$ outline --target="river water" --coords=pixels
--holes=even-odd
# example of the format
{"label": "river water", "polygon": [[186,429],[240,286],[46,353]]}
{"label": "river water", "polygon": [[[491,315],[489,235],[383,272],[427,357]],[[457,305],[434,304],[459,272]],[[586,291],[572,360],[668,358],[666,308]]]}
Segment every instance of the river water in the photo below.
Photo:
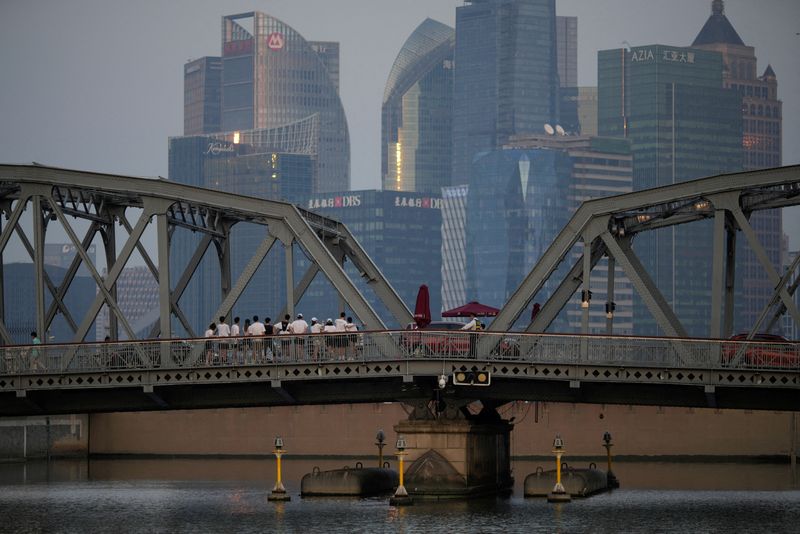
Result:
{"label": "river water", "polygon": [[317,466],[324,470],[343,467],[348,461],[284,460],[283,478],[292,500],[284,504],[266,501],[275,479],[275,460],[116,459],[112,460],[69,460],[0,464],[0,532],[275,532],[388,533],[477,532],[610,533],[623,532],[758,533],[800,532],[800,486],[797,472],[788,465],[715,463],[618,462],[614,469],[622,485],[620,490],[557,506],[540,499],[522,498],[523,478],[545,462],[535,461],[514,461],[516,487],[512,497],[395,507],[389,506],[387,498],[300,498],[300,478]]}

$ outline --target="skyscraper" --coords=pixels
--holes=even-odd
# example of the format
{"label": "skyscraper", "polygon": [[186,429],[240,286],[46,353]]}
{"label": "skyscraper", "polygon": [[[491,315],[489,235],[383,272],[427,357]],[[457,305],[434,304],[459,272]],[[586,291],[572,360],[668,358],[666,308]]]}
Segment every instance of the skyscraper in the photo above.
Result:
{"label": "skyscraper", "polygon": [[414,31],[405,42],[395,61],[387,81],[382,104],[382,177],[384,190],[413,191],[439,194],[441,187],[450,185],[453,72],[453,52],[455,40],[453,28],[427,18]]}
{"label": "skyscraper", "polygon": [[[431,314],[437,318],[441,310],[441,198],[435,194],[379,190],[360,190],[311,195],[304,207],[344,222],[403,301],[413,310],[420,285],[425,283],[429,288]],[[296,308],[308,316],[335,317],[338,311],[339,301],[331,285],[318,276]],[[378,315],[387,319],[390,327],[405,327],[406,325],[391,324],[391,317],[383,305],[361,277],[353,264],[349,262],[344,266],[359,289]]]}
{"label": "skyscraper", "polygon": [[[719,53],[697,49],[654,45],[598,52],[598,122],[600,135],[630,138],[633,157],[633,189],[639,190],[671,184],[716,174],[741,170],[741,101],[736,93],[722,87],[723,62]],[[711,291],[711,226],[708,221],[650,231],[636,237],[634,249],[657,286],[676,312],[690,335],[709,336]],[[639,299],[634,299],[634,329],[640,334],[659,334],[655,322]]]}
{"label": "skyscraper", "polygon": [[572,160],[565,151],[538,148],[521,150],[501,148],[479,154],[474,161],[467,196],[465,235],[466,275],[466,300],[475,300],[498,307],[504,304],[570,217],[569,187],[572,173]]}
{"label": "skyscraper", "polygon": [[442,188],[442,249],[441,253],[442,263],[442,310],[448,310],[462,305],[467,302],[466,282],[466,207],[469,185],[461,185]]}
{"label": "skyscraper", "polygon": [[[304,201],[312,191],[313,162],[311,155],[302,152],[305,144],[313,144],[314,120],[271,130],[255,130],[238,132],[238,139],[231,134],[180,137],[169,139],[169,178],[177,182],[261,198],[299,202]],[[214,319],[213,315],[222,298],[220,269],[212,259],[213,254],[207,252],[181,299],[180,305],[196,334]],[[237,302],[235,312],[244,316],[276,313],[284,304],[282,291],[274,291],[274,287],[283,287],[285,276],[285,264],[281,252],[272,251],[266,258],[242,295]],[[229,237],[232,273],[240,273],[265,234],[262,226],[240,223],[234,226]],[[173,272],[182,273],[192,256],[201,237],[200,233],[176,231],[171,238],[170,262]],[[277,149],[281,144],[295,153]],[[287,143],[284,139],[295,139],[296,143]]]}
{"label": "skyscraper", "polygon": [[221,84],[222,62],[220,57],[204,57],[184,64],[184,135],[196,135],[219,132],[221,127]]}
{"label": "skyscraper", "polygon": [[579,90],[577,80],[577,49],[578,21],[577,17],[556,16],[556,42],[557,66],[559,81],[559,117],[558,122],[568,133],[579,133],[581,127],[578,113],[579,107]]}
{"label": "skyscraper", "polygon": [[[713,0],[711,14],[692,44],[693,47],[722,53],[723,64],[723,85],[740,94],[743,123],[743,166],[746,171],[780,166],[782,162],[782,103],[777,96],[777,80],[774,70],[768,65],[760,77],[757,73],[757,62],[754,47],[746,46],[724,13],[724,4],[722,0]],[[741,277],[741,284],[737,289],[737,299],[742,305],[741,312],[736,314],[734,323],[737,331],[748,329],[754,325],[763,307],[769,302],[774,290],[752,248],[742,239],[737,249],[737,269]],[[773,266],[780,272],[781,268],[782,218],[780,209],[758,211],[752,214],[750,221]]]}
{"label": "skyscraper", "polygon": [[346,119],[338,93],[339,72],[338,43],[310,42],[285,23],[259,11],[222,17],[222,64],[221,125],[222,131],[273,129],[311,119],[314,115],[318,115],[319,129],[313,186],[314,191],[335,191],[349,188],[350,156],[349,137]]}
{"label": "skyscraper", "polygon": [[453,119],[453,164],[452,181],[454,185],[468,183],[474,156],[480,152],[500,147],[512,134],[539,132],[544,124],[558,122],[559,89],[556,46],[555,0],[467,0],[465,5],[456,8],[456,29]]}

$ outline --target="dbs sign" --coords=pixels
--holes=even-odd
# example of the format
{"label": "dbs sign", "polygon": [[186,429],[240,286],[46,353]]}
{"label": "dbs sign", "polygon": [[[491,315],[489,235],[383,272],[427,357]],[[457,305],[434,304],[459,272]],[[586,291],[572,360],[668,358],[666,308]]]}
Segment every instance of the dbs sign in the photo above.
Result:
{"label": "dbs sign", "polygon": [[285,38],[283,34],[279,32],[273,32],[268,35],[266,39],[268,48],[272,50],[280,50],[284,48],[285,42]]}

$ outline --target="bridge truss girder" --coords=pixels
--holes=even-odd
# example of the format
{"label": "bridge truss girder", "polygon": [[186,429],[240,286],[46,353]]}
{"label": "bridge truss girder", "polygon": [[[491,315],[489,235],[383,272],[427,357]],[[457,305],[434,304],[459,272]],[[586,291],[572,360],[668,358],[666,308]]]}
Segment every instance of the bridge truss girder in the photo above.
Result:
{"label": "bridge truss girder", "polygon": [[[714,220],[714,251],[711,296],[712,300],[711,337],[726,338],[732,334],[735,254],[738,233],[743,234],[776,291],[749,332],[748,340],[764,325],[770,329],[785,312],[800,326],[800,314],[792,298],[800,282],[800,273],[795,274],[800,261],[796,260],[782,276],[772,266],[749,221],[754,211],[800,205],[800,165],[767,170],[720,175],[657,188],[584,202],[520,285],[492,322],[489,331],[501,332],[511,330],[514,324],[577,244],[582,243],[584,252],[570,267],[568,274],[558,282],[557,288],[526,328],[526,332],[544,332],[578,290],[588,291],[591,271],[604,255],[609,259],[608,280],[610,307],[613,296],[614,263],[620,265],[660,328],[669,336],[686,337],[686,331],[666,299],[653,282],[631,247],[632,240],[640,233],[705,219]],[[583,307],[582,333],[588,333],[588,307]],[[613,318],[607,321],[608,334],[612,333]]]}
{"label": "bridge truss girder", "polygon": [[[16,234],[34,262],[36,329],[44,334],[60,311],[74,334],[73,341],[84,341],[103,304],[109,308],[109,328],[113,340],[121,327],[130,339],[135,339],[137,330],[129,323],[119,307],[116,288],[119,277],[134,251],[138,251],[159,287],[158,320],[150,332],[151,338],[169,334],[173,315],[192,336],[197,334],[178,304],[208,249],[213,245],[219,263],[222,301],[214,317],[227,316],[276,241],[284,247],[287,268],[286,289],[287,308],[290,313],[318,273],[322,272],[360,321],[384,329],[384,324],[342,268],[345,261],[351,260],[399,324],[412,321],[411,313],[349,231],[342,223],[299,208],[289,203],[259,199],[175,183],[164,179],[148,179],[61,169],[36,165],[0,165],[0,209],[7,220],[0,230],[0,262],[12,235]],[[60,285],[53,284],[44,268],[44,244],[48,225],[58,221],[77,251]],[[237,279],[232,279],[230,245],[231,230],[236,224],[245,222],[264,226],[264,238]],[[75,318],[63,300],[82,265],[88,270],[97,287],[97,295],[83,318]],[[185,228],[203,235],[189,262],[181,273],[169,273],[170,240],[177,228]],[[102,277],[88,254],[89,247],[99,233],[102,239],[108,273]],[[308,257],[312,265],[296,287],[292,277],[295,245]],[[145,230],[154,224],[158,246],[156,259],[141,240]],[[26,208],[33,212],[33,245],[25,232],[20,219]],[[0,305],[0,342],[11,345],[12,339],[6,325],[5,310]],[[66,216],[88,222],[89,226],[84,235],[80,237]],[[116,225],[123,227],[128,236],[120,251],[116,250]],[[129,217],[133,209],[140,212],[133,224]],[[45,310],[45,291],[50,293],[51,303]],[[0,276],[0,297],[4,293]],[[172,289],[171,279],[177,280]]]}

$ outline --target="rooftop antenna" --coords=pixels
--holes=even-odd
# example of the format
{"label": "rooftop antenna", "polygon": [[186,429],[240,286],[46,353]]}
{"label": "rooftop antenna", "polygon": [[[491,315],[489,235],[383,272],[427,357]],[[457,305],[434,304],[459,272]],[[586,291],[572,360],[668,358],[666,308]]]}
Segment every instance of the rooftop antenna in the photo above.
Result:
{"label": "rooftop antenna", "polygon": [[555,130],[558,134],[560,136],[565,136],[566,134],[565,130],[564,129],[561,125],[556,125]]}
{"label": "rooftop antenna", "polygon": [[544,129],[547,134],[550,135],[554,135],[555,131],[553,127],[548,123],[545,123],[544,125]]}

